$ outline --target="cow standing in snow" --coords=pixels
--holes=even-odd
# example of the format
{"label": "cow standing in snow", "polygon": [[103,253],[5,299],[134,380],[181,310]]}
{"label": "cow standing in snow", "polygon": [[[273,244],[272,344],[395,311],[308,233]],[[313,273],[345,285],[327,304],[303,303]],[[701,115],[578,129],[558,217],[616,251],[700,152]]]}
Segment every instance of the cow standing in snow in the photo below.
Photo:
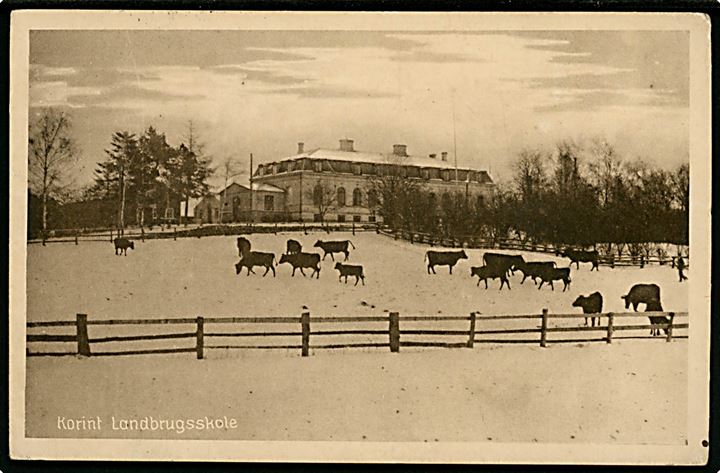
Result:
{"label": "cow standing in snow", "polygon": [[438,265],[442,266],[447,265],[449,268],[449,273],[452,274],[452,267],[461,259],[467,259],[467,256],[463,249],[460,251],[447,251],[443,252],[435,251],[427,251],[424,259],[428,260],[427,271],[429,275],[432,270],[432,274],[436,274],[434,267]]}

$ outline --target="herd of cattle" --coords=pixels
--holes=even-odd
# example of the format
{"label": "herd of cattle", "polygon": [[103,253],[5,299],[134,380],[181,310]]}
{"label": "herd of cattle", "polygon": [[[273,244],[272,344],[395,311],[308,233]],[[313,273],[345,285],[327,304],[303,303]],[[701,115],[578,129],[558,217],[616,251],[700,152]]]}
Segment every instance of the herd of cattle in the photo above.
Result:
{"label": "herd of cattle", "polygon": [[[548,284],[554,292],[553,281],[563,281],[563,293],[571,284],[570,274],[571,266],[574,262],[578,270],[580,262],[592,264],[591,270],[599,270],[597,251],[584,251],[567,249],[559,254],[570,259],[570,266],[559,269],[554,261],[536,262],[526,262],[522,255],[513,255],[487,252],[483,254],[483,266],[472,266],[470,270],[471,277],[478,277],[477,287],[482,280],[488,289],[488,279],[500,279],[500,291],[505,285],[511,290],[508,277],[517,271],[522,274],[521,285],[528,277],[541,289],[544,284]],[[322,250],[324,254],[303,252],[301,243],[292,239],[287,240],[285,253],[277,261],[274,253],[253,251],[251,242],[246,237],[237,237],[237,244],[239,260],[235,265],[236,274],[240,274],[243,268],[247,268],[247,275],[254,274],[254,267],[265,267],[264,278],[270,270],[276,276],[275,268],[276,264],[291,264],[293,277],[298,269],[306,277],[305,269],[312,269],[311,277],[319,278],[321,268],[320,264],[329,254],[334,262],[334,253],[344,253],[344,262],[349,258],[350,248],[356,249],[350,240],[334,241],[317,240],[313,247]],[[663,312],[660,300],[660,288],[655,284],[635,284],[626,295],[622,296],[627,310],[631,305],[636,312],[640,304],[646,304],[646,312]],[[427,274],[436,274],[434,266],[448,266],[450,275],[458,260],[469,258],[463,249],[459,251],[427,251],[424,259],[427,263]],[[585,325],[600,323],[599,317],[592,314],[602,314],[603,298],[601,292],[595,292],[587,296],[578,296],[571,306],[580,308],[589,316],[585,318]],[[360,282],[365,286],[365,278],[363,266],[336,262],[334,267],[339,273],[338,280],[347,283],[348,277],[355,277],[355,286]],[[119,237],[114,240],[115,254],[127,254],[127,249],[134,249],[134,243],[127,238]],[[655,325],[669,323],[668,317],[655,315],[649,317],[651,324]],[[652,328],[651,335],[660,335],[660,329]]]}

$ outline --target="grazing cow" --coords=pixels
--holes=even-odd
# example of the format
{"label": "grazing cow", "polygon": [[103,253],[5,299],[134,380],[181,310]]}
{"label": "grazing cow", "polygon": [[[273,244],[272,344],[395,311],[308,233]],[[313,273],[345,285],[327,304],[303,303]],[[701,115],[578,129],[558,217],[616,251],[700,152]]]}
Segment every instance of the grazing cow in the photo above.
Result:
{"label": "grazing cow", "polygon": [[242,256],[239,262],[235,264],[236,270],[236,274],[240,274],[242,268],[245,267],[248,269],[248,275],[252,272],[254,275],[253,266],[262,266],[266,268],[263,278],[271,269],[275,278],[276,273],[274,268],[275,256],[273,253],[267,253],[254,251],[250,251]]}
{"label": "grazing cow", "polygon": [[[646,305],[646,312],[663,312],[662,306],[659,300],[650,300]],[[649,318],[651,325],[664,324],[669,324],[670,320],[667,316],[650,316]],[[651,328],[651,336],[660,336],[660,328]],[[668,330],[667,326],[662,328],[667,336]]]}
{"label": "grazing cow", "polygon": [[118,237],[114,239],[115,253],[117,255],[122,254],[127,255],[127,249],[129,248],[134,250],[134,242],[124,237]]}
{"label": "grazing cow", "polygon": [[564,282],[563,293],[569,286],[571,281],[570,276],[570,268],[557,268],[545,267],[540,270],[538,276],[541,280],[541,281],[537,289],[541,289],[544,283],[549,283],[550,287],[554,292],[553,281],[556,280],[561,280]]}
{"label": "grazing cow", "polygon": [[448,265],[450,274],[452,274],[452,269],[459,259],[467,259],[467,256],[463,249],[460,251],[448,251],[444,252],[434,251],[427,251],[424,259],[427,259],[428,263],[427,270],[429,275],[431,270],[433,274],[436,274],[433,266],[439,265],[441,266]]}
{"label": "grazing cow", "polygon": [[249,240],[244,237],[238,237],[237,240],[238,256],[242,257],[244,255],[250,252],[251,250],[251,244]]}
{"label": "grazing cow", "polygon": [[587,251],[580,250],[567,249],[561,253],[562,256],[571,259],[570,266],[572,263],[576,263],[576,269],[579,269],[579,262],[588,262],[592,263],[591,272],[594,268],[599,271],[599,256],[596,250]]}
{"label": "grazing cow", "polygon": [[349,256],[349,252],[348,248],[349,244],[354,249],[355,249],[354,245],[348,240],[340,241],[327,241],[317,240],[314,246],[322,249],[324,253],[323,257],[323,261],[328,254],[330,254],[333,261],[334,261],[334,257],[333,253],[345,253],[345,260],[347,260]]}
{"label": "grazing cow", "polygon": [[[598,314],[602,312],[603,300],[601,293],[595,292],[587,296],[578,296],[572,304],[573,307],[581,307],[584,314]],[[596,324],[596,320],[598,327],[600,324],[600,317],[590,317],[593,328]],[[588,317],[585,317],[585,326],[588,326]]]}
{"label": "grazing cow", "polygon": [[490,266],[496,268],[505,268],[506,272],[510,272],[514,274],[515,269],[519,269],[519,265],[523,264],[525,259],[520,255],[511,255],[496,253],[489,253],[485,252],[483,256],[483,261],[486,266]]}
{"label": "grazing cow", "polygon": [[320,259],[320,255],[316,253],[306,253],[298,252],[300,253],[286,254],[282,255],[278,264],[289,263],[293,266],[292,276],[294,276],[296,269],[299,269],[303,276],[306,276],[303,269],[306,268],[310,268],[314,270],[310,277],[315,276],[319,279],[320,267],[319,268]]}
{"label": "grazing cow", "polygon": [[523,273],[523,279],[521,280],[521,284],[524,283],[525,279],[529,277],[532,279],[535,284],[537,284],[536,280],[539,276],[541,271],[543,271],[543,268],[556,268],[556,262],[523,262],[515,265],[515,268]]}
{"label": "grazing cow", "polygon": [[287,240],[286,249],[286,254],[288,255],[297,254],[301,253],[302,248],[301,244],[297,241],[292,239],[288,239],[290,240]]}
{"label": "grazing cow", "polygon": [[355,287],[360,280],[362,280],[362,284],[365,285],[364,278],[363,267],[359,265],[348,265],[338,262],[337,261],[334,268],[339,271],[339,282],[343,276],[345,279],[346,284],[348,276],[353,276],[356,278]]}
{"label": "grazing cow", "polygon": [[660,301],[660,288],[655,284],[635,284],[626,295],[620,297],[625,301],[625,309],[628,309],[632,304],[634,311],[637,311],[638,306],[641,302],[647,304],[651,301]]}
{"label": "grazing cow", "polygon": [[479,285],[481,280],[485,282],[486,289],[488,289],[487,279],[501,279],[500,291],[505,283],[509,290],[511,289],[507,275],[506,269],[502,267],[484,266],[480,267],[471,267],[471,277],[476,276],[478,277],[477,287]]}

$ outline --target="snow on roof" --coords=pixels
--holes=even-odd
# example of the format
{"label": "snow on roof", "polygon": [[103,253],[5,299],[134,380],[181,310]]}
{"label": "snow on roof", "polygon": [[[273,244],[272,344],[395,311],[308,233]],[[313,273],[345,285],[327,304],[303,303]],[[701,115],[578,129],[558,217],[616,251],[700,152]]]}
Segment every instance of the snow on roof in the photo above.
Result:
{"label": "snow on roof", "polygon": [[[282,161],[306,158],[353,162],[362,163],[389,164],[436,168],[447,169],[455,169],[454,164],[448,161],[444,161],[439,157],[434,159],[429,157],[411,156],[398,156],[391,153],[386,154],[360,151],[345,151],[334,149],[330,149],[318,148],[310,151],[290,156],[281,160]],[[461,170],[475,170],[467,167],[457,167]]]}
{"label": "snow on roof", "polygon": [[[271,192],[280,193],[284,193],[284,190],[270,184],[253,182],[252,186],[252,190],[255,191]],[[224,189],[220,189],[217,194],[223,193],[223,190],[229,190],[232,186],[237,186],[245,190],[250,190],[249,185],[232,182]]]}

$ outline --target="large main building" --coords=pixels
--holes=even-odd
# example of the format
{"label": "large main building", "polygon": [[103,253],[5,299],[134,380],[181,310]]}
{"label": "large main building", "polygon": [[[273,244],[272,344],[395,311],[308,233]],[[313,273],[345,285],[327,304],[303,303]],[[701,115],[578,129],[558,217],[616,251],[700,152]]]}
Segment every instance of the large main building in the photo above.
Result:
{"label": "large main building", "polygon": [[[406,145],[395,144],[391,153],[355,151],[353,140],[342,139],[338,150],[322,148],[305,151],[303,143],[298,143],[297,154],[275,162],[259,164],[253,174],[252,193],[249,187],[236,185],[225,190],[224,207],[218,212],[231,217],[223,217],[223,221],[244,220],[249,217],[256,221],[284,220],[305,221],[376,222],[380,219],[377,210],[377,201],[371,193],[372,180],[384,175],[398,174],[406,178],[420,181],[424,190],[433,193],[437,198],[438,205],[453,194],[458,193],[474,200],[491,198],[495,185],[487,172],[463,167],[456,167],[447,160],[447,153],[433,154],[421,157],[408,155]],[[234,194],[228,198],[228,192]],[[246,192],[251,195],[243,197]]]}

